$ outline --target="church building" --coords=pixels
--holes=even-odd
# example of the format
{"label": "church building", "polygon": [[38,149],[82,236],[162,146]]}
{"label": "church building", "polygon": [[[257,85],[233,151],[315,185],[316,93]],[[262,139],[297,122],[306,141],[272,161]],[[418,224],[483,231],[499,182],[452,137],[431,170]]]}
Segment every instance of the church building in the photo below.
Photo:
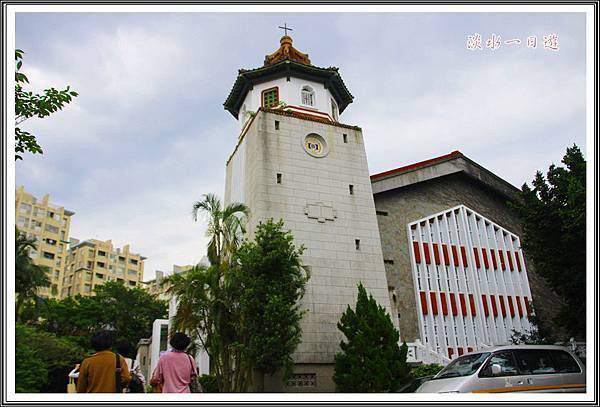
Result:
{"label": "church building", "polygon": [[535,309],[539,322],[548,324],[557,311],[558,298],[543,279],[537,276],[521,245],[521,224],[515,213],[510,209],[509,202],[517,199],[518,189],[457,151],[446,155],[373,175],[371,179],[392,306],[398,318],[402,340],[411,344],[412,355],[416,360],[447,363],[450,359],[476,349],[509,343],[513,332],[528,332],[532,327],[529,320]]}
{"label": "church building", "polygon": [[516,188],[458,152],[370,176],[361,127],[340,122],[340,117],[354,99],[336,67],[316,67],[306,54],[293,47],[291,36],[284,35],[277,50],[266,57],[262,67],[240,70],[223,107],[239,122],[239,136],[226,165],[225,203],[240,202],[250,207],[247,234],[252,237],[258,224],[270,218],[281,219],[294,236],[295,244],[307,247],[301,259],[310,268],[311,274],[301,306],[307,311],[302,320],[302,340],[294,354],[293,374],[285,382],[280,374],[264,378],[264,392],[330,392],[336,390],[333,380],[334,358],[344,337],[336,325],[348,305],[355,307],[359,281],[389,314],[400,333],[400,341],[409,344],[409,361],[444,364],[466,352],[508,342],[513,330],[523,332],[531,328],[529,317],[539,310],[550,318],[556,297],[541,278],[536,276],[522,249],[520,222],[506,203],[516,198]]}

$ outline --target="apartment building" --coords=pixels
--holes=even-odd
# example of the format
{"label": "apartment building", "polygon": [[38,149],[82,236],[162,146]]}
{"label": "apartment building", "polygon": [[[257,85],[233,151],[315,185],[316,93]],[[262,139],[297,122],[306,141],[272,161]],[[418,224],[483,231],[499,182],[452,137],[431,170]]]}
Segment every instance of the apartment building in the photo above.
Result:
{"label": "apartment building", "polygon": [[36,250],[31,250],[29,254],[35,264],[42,265],[49,268],[50,287],[41,289],[39,295],[46,298],[59,298],[62,290],[63,273],[68,252],[70,222],[74,212],[63,207],[51,204],[48,193],[40,199],[25,191],[24,187],[20,186],[16,191],[16,225],[21,232],[26,234],[28,238],[36,240],[37,245]]}
{"label": "apartment building", "polygon": [[[155,278],[151,280],[142,282],[142,287],[147,290],[151,294],[156,296],[162,300],[169,300],[170,296],[166,294],[167,286],[161,284],[163,279],[167,276],[164,271],[157,270],[155,273]],[[181,266],[177,265],[173,265],[173,269],[170,275],[184,272],[189,270],[195,266],[193,265],[187,265]]]}
{"label": "apartment building", "polygon": [[130,287],[141,286],[144,270],[144,261],[146,257],[130,251],[130,246],[126,245],[121,248],[115,248],[110,240],[104,241],[93,239],[81,241],[77,239],[71,238],[69,251],[62,283],[61,298],[78,294],[85,295],[92,295],[95,286],[103,284],[108,281],[119,281]]}

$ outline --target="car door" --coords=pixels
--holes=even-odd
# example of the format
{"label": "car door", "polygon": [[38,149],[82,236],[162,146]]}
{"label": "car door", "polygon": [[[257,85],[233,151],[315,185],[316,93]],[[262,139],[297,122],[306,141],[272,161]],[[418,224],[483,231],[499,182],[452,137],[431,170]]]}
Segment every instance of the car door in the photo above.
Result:
{"label": "car door", "polygon": [[[520,391],[519,387],[523,385],[523,378],[519,375],[519,371],[514,356],[510,350],[502,350],[493,353],[487,361],[485,365],[480,372],[478,376],[478,380],[473,384],[473,388],[469,390],[476,393],[499,393]],[[493,374],[492,369],[492,365],[500,365],[501,371],[497,374]]]}
{"label": "car door", "polygon": [[522,391],[533,392],[563,392],[563,384],[560,373],[555,366],[549,350],[543,349],[515,349],[514,353],[521,376],[521,385]]}

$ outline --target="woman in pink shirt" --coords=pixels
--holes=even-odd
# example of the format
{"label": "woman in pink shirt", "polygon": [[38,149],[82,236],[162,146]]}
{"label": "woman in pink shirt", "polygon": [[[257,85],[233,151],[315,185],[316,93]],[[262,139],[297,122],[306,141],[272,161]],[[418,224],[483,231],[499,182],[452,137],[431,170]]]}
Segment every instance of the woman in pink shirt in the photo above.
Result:
{"label": "woman in pink shirt", "polygon": [[189,337],[183,333],[175,333],[169,343],[173,349],[160,356],[157,366],[154,371],[150,383],[151,385],[161,387],[163,393],[190,393],[189,384],[198,374],[195,362],[193,358],[185,352],[191,341]]}

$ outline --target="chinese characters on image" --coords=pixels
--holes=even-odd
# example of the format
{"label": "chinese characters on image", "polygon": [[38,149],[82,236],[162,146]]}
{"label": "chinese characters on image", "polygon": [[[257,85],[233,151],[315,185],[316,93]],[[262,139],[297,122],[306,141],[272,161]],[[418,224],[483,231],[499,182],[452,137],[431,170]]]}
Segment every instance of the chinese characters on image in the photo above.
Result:
{"label": "chinese characters on image", "polygon": [[[491,49],[493,51],[499,49],[503,44],[509,46],[520,46],[523,41],[519,38],[513,38],[503,39],[501,35],[492,33],[485,41],[485,48]],[[559,45],[558,34],[552,33],[547,35],[543,35],[542,45],[544,50],[559,51]],[[484,41],[481,34],[475,33],[467,37],[467,49],[472,50],[483,50],[484,45]],[[532,48],[534,49],[538,47],[538,37],[534,35],[530,35],[526,39],[525,43],[527,48]]]}

